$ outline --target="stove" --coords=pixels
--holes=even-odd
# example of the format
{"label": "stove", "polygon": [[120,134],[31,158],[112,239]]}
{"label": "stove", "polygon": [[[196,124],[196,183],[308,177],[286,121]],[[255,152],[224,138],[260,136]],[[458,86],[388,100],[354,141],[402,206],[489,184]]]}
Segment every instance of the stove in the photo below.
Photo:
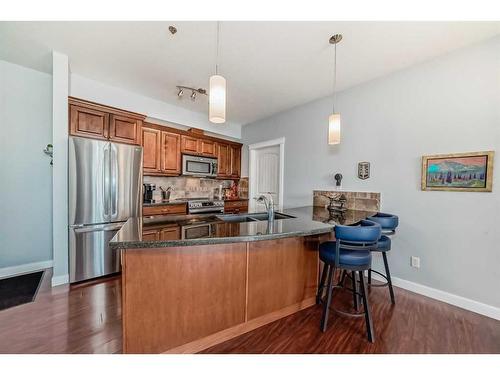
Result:
{"label": "stove", "polygon": [[224,200],[213,200],[206,198],[188,198],[187,209],[188,207],[188,214],[205,213],[224,213]]}

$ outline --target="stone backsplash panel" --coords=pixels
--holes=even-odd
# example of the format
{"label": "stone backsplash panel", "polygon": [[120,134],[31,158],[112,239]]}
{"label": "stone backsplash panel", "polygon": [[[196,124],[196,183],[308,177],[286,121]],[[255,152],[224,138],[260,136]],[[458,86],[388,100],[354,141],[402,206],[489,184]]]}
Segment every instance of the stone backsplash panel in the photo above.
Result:
{"label": "stone backsplash panel", "polygon": [[219,185],[222,185],[222,188],[228,188],[231,186],[232,180],[221,180],[190,177],[167,177],[143,176],[143,183],[152,183],[156,185],[156,189],[153,194],[153,200],[161,200],[161,192],[159,186],[166,190],[170,186],[172,187],[170,199],[187,198],[195,198],[199,197],[206,198],[213,198],[218,192]]}
{"label": "stone backsplash panel", "polygon": [[330,201],[328,197],[330,197],[336,194],[342,194],[347,198],[346,208],[356,210],[376,211],[380,211],[380,193],[370,192],[339,191],[335,190],[333,191],[313,190],[313,206],[320,207],[325,207],[329,205]]}

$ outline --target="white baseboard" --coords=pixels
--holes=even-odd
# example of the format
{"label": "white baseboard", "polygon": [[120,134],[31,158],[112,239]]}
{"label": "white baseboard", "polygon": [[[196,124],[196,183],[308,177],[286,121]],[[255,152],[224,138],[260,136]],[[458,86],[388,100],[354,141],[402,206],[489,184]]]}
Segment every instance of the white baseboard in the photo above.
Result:
{"label": "white baseboard", "polygon": [[[391,277],[393,285],[440,301],[492,318],[500,321],[500,308],[486,304],[450,293],[396,277]],[[381,281],[385,281],[382,277],[372,272],[372,278]]]}
{"label": "white baseboard", "polygon": [[51,284],[52,287],[69,283],[69,274],[64,275],[56,276],[52,277]]}
{"label": "white baseboard", "polygon": [[21,274],[37,271],[53,267],[53,263],[52,259],[47,261],[37,262],[15,266],[0,268],[0,278],[2,278],[16,275]]}

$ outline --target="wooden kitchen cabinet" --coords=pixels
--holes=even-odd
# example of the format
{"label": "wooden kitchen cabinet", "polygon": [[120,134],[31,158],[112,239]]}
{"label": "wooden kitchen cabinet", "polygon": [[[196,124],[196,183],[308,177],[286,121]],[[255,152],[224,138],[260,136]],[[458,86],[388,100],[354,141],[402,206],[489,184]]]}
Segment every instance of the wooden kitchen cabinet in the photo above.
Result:
{"label": "wooden kitchen cabinet", "polygon": [[181,174],[181,138],[180,134],[161,130],[156,127],[151,126],[151,124],[145,124],[142,131],[143,157],[143,175],[171,176],[177,176]]}
{"label": "wooden kitchen cabinet", "polygon": [[180,140],[180,135],[163,131],[161,133],[161,173],[167,175],[180,175],[181,171],[181,163]]}
{"label": "wooden kitchen cabinet", "polygon": [[161,130],[155,129],[145,127],[142,129],[143,151],[143,170],[144,174],[161,174]]}
{"label": "wooden kitchen cabinet", "polygon": [[199,151],[198,142],[199,142],[198,138],[182,135],[181,138],[181,152],[187,154],[198,155],[198,149]]}
{"label": "wooden kitchen cabinet", "polygon": [[200,155],[210,157],[215,157],[217,156],[215,142],[207,139],[200,139],[199,142],[199,147]]}
{"label": "wooden kitchen cabinet", "polygon": [[248,200],[236,200],[234,201],[225,201],[224,204],[224,213],[244,213],[248,212]]}
{"label": "wooden kitchen cabinet", "polygon": [[110,118],[109,133],[109,139],[112,141],[136,145],[141,145],[141,137],[142,121],[138,119],[124,116],[116,115],[112,114]]}
{"label": "wooden kitchen cabinet", "polygon": [[187,212],[187,207],[185,203],[178,204],[157,205],[149,206],[143,206],[143,216],[167,215],[172,214],[181,215],[185,215]]}
{"label": "wooden kitchen cabinet", "polygon": [[216,151],[215,142],[211,140],[207,139],[193,137],[185,135],[181,135],[181,153],[200,156],[212,157],[216,157]]}
{"label": "wooden kitchen cabinet", "polygon": [[230,148],[230,157],[231,165],[230,174],[231,178],[235,178],[239,179],[241,174],[241,146],[235,145],[231,145]]}
{"label": "wooden kitchen cabinet", "polygon": [[217,147],[218,170],[218,177],[223,178],[227,178],[230,176],[231,170],[230,147],[229,144],[217,142]]}
{"label": "wooden kitchen cabinet", "polygon": [[109,123],[109,114],[99,110],[76,105],[70,105],[70,135],[106,140],[108,139]]}
{"label": "wooden kitchen cabinet", "polygon": [[217,143],[218,171],[218,178],[235,179],[239,179],[241,174],[241,145],[235,144],[230,144],[219,142]]}
{"label": "wooden kitchen cabinet", "polygon": [[106,106],[71,97],[68,98],[69,108],[69,135],[117,142],[136,145],[141,145],[142,131],[142,123],[145,117],[143,115]]}

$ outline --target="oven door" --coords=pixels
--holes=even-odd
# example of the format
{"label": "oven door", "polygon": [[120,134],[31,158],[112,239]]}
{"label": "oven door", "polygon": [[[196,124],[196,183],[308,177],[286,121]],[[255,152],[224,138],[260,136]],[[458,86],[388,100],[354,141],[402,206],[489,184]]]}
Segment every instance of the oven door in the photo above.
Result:
{"label": "oven door", "polygon": [[183,167],[182,174],[187,176],[210,177],[217,177],[217,159],[212,158],[208,158],[198,157],[187,155],[182,155],[182,163]]}
{"label": "oven door", "polygon": [[186,240],[187,239],[191,239],[204,238],[211,237],[212,233],[212,226],[209,224],[203,224],[199,225],[190,225],[182,227],[182,239]]}

